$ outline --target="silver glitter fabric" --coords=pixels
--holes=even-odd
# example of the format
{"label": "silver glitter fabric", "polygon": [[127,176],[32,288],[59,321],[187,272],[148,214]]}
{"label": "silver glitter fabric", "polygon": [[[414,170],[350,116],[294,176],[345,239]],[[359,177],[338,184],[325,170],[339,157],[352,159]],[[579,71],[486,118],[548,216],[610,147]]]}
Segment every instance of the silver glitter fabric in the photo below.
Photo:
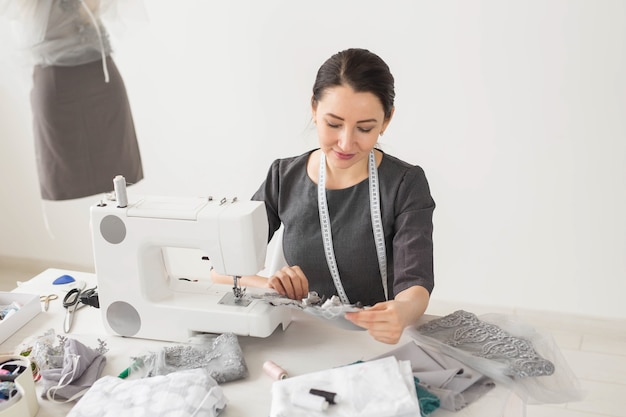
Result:
{"label": "silver glitter fabric", "polygon": [[358,326],[344,318],[346,312],[355,312],[364,309],[359,303],[355,304],[351,304],[343,303],[338,296],[334,295],[327,299],[325,296],[321,297],[314,291],[308,293],[307,297],[301,300],[293,300],[279,294],[269,292],[261,295],[255,294],[251,295],[251,298],[260,299],[274,306],[284,306],[300,310],[310,315],[326,320],[336,326],[348,330],[364,330],[364,328]]}
{"label": "silver glitter fabric", "polygon": [[225,333],[219,336],[201,335],[195,337],[190,344],[168,346],[159,351],[140,357],[134,358],[133,372],[139,370],[144,372],[147,377],[169,374],[176,371],[203,368],[219,383],[245,378],[249,372],[236,335],[229,333]]}
{"label": "silver glitter fabric", "polygon": [[360,311],[363,307],[358,304],[348,304],[342,303],[339,297],[335,295],[329,298],[319,296],[316,292],[313,291],[308,293],[307,297],[301,300],[294,300],[276,293],[267,293],[260,295],[254,295],[251,297],[263,300],[271,305],[278,306],[286,306],[299,309],[316,316],[327,319],[334,319],[342,316],[348,312]]}
{"label": "silver glitter fabric", "polygon": [[[49,369],[62,368],[64,363],[66,341],[69,339],[65,336],[61,335],[56,335],[53,329],[49,329],[42,335],[35,338],[30,347],[25,351],[29,351],[27,355],[31,361],[35,364],[37,372]],[[92,349],[103,356],[109,351],[105,341],[98,339],[98,347]]]}
{"label": "silver glitter fabric", "polygon": [[535,350],[531,342],[525,339],[511,335],[495,325],[480,320],[474,314],[462,310],[458,310],[450,315],[431,321],[417,328],[418,332],[425,336],[431,337],[449,346],[460,349],[476,356],[506,364],[505,375],[512,377],[522,378],[552,375],[555,369],[553,363],[541,357]]}

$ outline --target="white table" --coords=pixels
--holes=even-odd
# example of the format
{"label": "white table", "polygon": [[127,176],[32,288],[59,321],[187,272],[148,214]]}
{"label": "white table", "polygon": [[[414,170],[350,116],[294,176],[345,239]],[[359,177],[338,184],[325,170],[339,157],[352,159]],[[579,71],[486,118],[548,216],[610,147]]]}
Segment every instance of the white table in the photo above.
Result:
{"label": "white table", "polygon": [[[229,404],[221,415],[225,417],[250,416],[268,416],[271,404],[271,389],[273,381],[262,369],[263,363],[268,360],[276,362],[292,376],[328,369],[361,360],[366,360],[390,351],[411,339],[405,335],[397,346],[384,344],[376,341],[363,331],[353,331],[341,329],[322,320],[294,310],[294,320],[284,332],[280,327],[268,338],[238,337],[250,375],[245,379],[226,383],[222,385]],[[116,376],[129,365],[131,357],[158,350],[173,343],[116,336],[107,334],[104,328],[99,310],[92,307],[84,307],[76,313],[72,330],[67,336],[93,348],[98,346],[98,339],[104,339],[108,346],[107,363],[102,374]],[[48,312],[43,311],[0,345],[0,352],[15,352],[25,339],[41,335],[50,328],[54,329],[56,334],[63,335],[62,325],[65,311],[62,305],[63,293],[52,285],[53,280],[62,275],[67,274],[86,282],[88,287],[97,285],[95,274],[55,269],[48,269],[12,291],[44,295],[57,292],[59,299],[51,301]],[[525,407],[518,399],[503,387],[497,387],[477,402],[456,413],[440,409],[433,413],[432,417],[457,417],[523,416]],[[39,398],[40,409],[36,417],[65,416],[74,404],[58,404]]]}

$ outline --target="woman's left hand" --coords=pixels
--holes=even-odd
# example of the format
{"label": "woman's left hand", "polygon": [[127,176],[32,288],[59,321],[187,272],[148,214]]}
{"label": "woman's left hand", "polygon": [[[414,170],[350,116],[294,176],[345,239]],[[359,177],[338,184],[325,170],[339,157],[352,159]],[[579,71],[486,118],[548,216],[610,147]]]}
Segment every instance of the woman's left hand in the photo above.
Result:
{"label": "woman's left hand", "polygon": [[415,323],[424,313],[428,304],[429,298],[429,294],[427,290],[420,286],[413,286],[397,294],[394,300],[378,303],[373,306],[362,311],[346,313],[345,318],[356,325],[367,329],[371,336],[382,343],[395,344],[399,341],[405,327]]}
{"label": "woman's left hand", "polygon": [[380,342],[391,344],[396,344],[399,340],[406,325],[403,317],[405,316],[403,302],[393,300],[376,304],[372,307],[359,312],[346,313],[345,317],[350,321],[356,325],[367,329],[370,335]]}

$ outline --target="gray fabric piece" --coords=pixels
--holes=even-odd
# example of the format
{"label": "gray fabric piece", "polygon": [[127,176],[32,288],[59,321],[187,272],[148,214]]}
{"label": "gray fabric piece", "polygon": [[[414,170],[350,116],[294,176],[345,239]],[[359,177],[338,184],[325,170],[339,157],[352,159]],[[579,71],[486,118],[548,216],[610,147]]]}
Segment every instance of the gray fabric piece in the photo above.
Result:
{"label": "gray fabric piece", "polygon": [[429,386],[439,387],[444,386],[452,381],[455,376],[459,375],[462,371],[462,369],[455,368],[457,369],[452,369],[440,371],[423,371],[413,372],[414,376],[418,378],[421,381],[427,381]]}
{"label": "gray fabric piece", "polygon": [[394,356],[398,360],[405,360],[410,361],[414,377],[418,378],[421,386],[439,398],[441,408],[452,411],[458,411],[474,402],[490,390],[495,387],[493,381],[453,358],[419,345],[414,342],[410,342],[378,357]]}
{"label": "gray fabric piece", "polygon": [[495,382],[486,376],[485,376],[480,378],[470,386],[466,389],[461,392],[466,403],[466,404],[470,404],[474,402],[495,387]]}
{"label": "gray fabric piece", "polygon": [[465,364],[452,357],[443,354],[432,349],[425,348],[424,346],[420,346],[420,349],[437,363],[442,369],[450,369],[461,370],[449,382],[441,386],[458,392],[464,392],[469,388],[480,380],[483,376],[482,374],[469,367]]}
{"label": "gray fabric piece", "polygon": [[[414,166],[385,153],[378,169],[381,211],[387,254],[387,269],[390,297],[414,285],[424,286],[429,292],[434,288],[432,244],[432,215],[435,207],[424,172],[419,166]],[[317,199],[317,186],[307,175],[306,165],[311,151],[299,156],[274,161],[264,182],[252,198],[266,203],[270,228],[270,237],[284,223],[283,248],[286,261],[291,265],[299,265],[309,279],[309,289],[329,297],[337,293],[326,262],[320,228]],[[379,269],[372,228],[369,204],[369,179],[354,186],[338,190],[327,190],[328,208],[331,222],[334,250],[342,283],[350,302],[371,305],[385,300]]]}
{"label": "gray fabric piece", "polygon": [[106,363],[106,357],[94,350],[86,346],[74,339],[67,339],[64,346],[64,355],[62,368],[56,368],[41,370],[40,372],[44,386],[42,394],[42,398],[48,398],[48,394],[55,400],[61,401],[77,399],[73,397],[92,386],[95,381],[99,378]]}
{"label": "gray fabric piece", "polygon": [[467,402],[464,397],[461,393],[450,390],[439,388],[426,384],[420,383],[419,385],[426,389],[440,400],[440,408],[451,411],[459,411],[467,405]]}
{"label": "gray fabric piece", "polygon": [[113,60],[109,57],[106,61],[111,81],[105,84],[101,60],[81,65],[65,67],[61,66],[35,67],[31,97],[35,142],[41,197],[46,200],[68,200],[108,192],[113,189],[113,178],[117,175],[123,175],[128,183],[135,183],[143,179],[143,169],[132,116],[123,80]]}

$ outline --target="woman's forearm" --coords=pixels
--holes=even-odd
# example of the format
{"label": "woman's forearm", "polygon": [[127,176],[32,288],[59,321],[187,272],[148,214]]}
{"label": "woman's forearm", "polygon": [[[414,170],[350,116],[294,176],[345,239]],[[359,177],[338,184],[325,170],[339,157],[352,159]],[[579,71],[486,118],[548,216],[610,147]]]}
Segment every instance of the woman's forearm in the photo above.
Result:
{"label": "woman's forearm", "polygon": [[402,303],[404,307],[403,310],[403,319],[405,327],[416,323],[426,311],[429,301],[430,296],[427,290],[421,286],[413,286],[397,294],[394,299]]}
{"label": "woman's forearm", "polygon": [[[255,287],[262,288],[267,287],[267,283],[268,279],[264,277],[257,275],[253,275],[249,276],[242,276],[239,280],[239,285],[242,287]],[[227,275],[222,275],[215,272],[215,270],[211,270],[211,278],[214,283],[233,285],[233,276]]]}

